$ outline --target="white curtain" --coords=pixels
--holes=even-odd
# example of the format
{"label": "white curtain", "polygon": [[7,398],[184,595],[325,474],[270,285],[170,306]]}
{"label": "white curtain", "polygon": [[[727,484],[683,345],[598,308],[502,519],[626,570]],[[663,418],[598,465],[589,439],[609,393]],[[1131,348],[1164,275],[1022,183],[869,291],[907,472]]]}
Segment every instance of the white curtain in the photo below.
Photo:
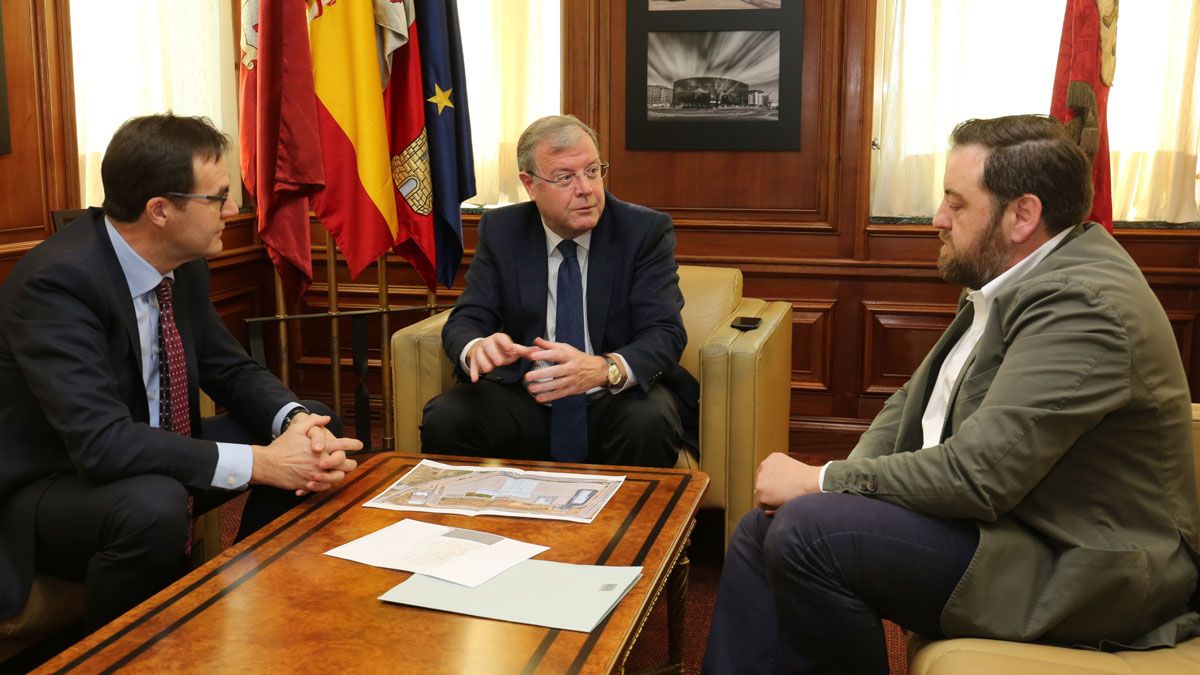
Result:
{"label": "white curtain", "polygon": [[235,199],[241,197],[238,167],[237,90],[231,5],[228,1],[164,0],[74,0],[70,1],[77,131],[83,205],[99,205],[104,200],[99,167],[108,141],[122,122],[131,117],[173,110],[178,115],[205,115],[231,138],[231,150],[228,160]]}
{"label": "white curtain", "polygon": [[542,116],[559,113],[561,109],[561,25],[560,0],[458,0],[470,111],[477,194],[469,203],[488,204],[517,202],[528,199],[517,177],[516,144],[521,131],[532,121]]}
{"label": "white curtain", "polygon": [[[948,135],[956,123],[969,118],[1048,111],[1066,0],[1011,0],[1002,3],[967,0],[879,0],[877,17],[873,168],[871,182],[871,214],[877,216],[931,216],[940,201]],[[1200,103],[1196,75],[1200,11],[1193,0],[1159,0],[1121,3],[1117,37],[1117,67],[1108,105],[1115,220],[1198,221],[1197,151],[1200,140]]]}
{"label": "white curtain", "polygon": [[1115,220],[1200,221],[1200,82],[1197,76],[1197,63],[1200,58],[1200,4],[1194,0],[1146,0],[1119,4],[1116,69],[1108,106]]}

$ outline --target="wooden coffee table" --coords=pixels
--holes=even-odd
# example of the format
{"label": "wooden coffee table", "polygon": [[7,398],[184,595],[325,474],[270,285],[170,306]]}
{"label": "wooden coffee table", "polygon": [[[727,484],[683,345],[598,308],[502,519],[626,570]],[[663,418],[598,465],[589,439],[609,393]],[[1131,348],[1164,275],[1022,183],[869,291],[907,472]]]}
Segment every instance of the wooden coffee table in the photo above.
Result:
{"label": "wooden coffee table", "polygon": [[[51,660],[42,669],[92,672],[117,668],[134,672],[194,671],[225,672],[561,673],[619,673],[657,598],[667,589],[671,670],[680,668],[683,601],[687,574],[686,546],[708,477],[697,471],[518,462],[505,463],[520,468],[626,475],[624,484],[592,524],[492,516],[467,516],[374,509],[360,507],[424,458],[459,464],[481,463],[465,458],[387,453],[371,457],[339,489],[318,495]],[[406,518],[485,531],[551,547],[537,558],[571,563],[644,566],[642,577],[608,617],[591,633],[557,630],[387,603],[376,599],[410,574],[367,566],[323,555],[326,550]]]}

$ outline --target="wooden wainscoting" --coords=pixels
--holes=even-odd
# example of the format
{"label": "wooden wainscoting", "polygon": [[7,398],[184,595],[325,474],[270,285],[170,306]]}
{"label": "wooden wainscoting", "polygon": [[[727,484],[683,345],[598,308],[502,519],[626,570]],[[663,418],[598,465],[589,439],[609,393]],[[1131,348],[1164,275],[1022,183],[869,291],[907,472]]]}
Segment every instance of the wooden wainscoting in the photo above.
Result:
{"label": "wooden wainscoting", "polygon": [[[874,0],[793,0],[804,4],[799,63],[781,63],[781,68],[801,68],[802,86],[798,96],[800,149],[763,151],[638,150],[626,148],[626,1],[572,0],[564,3],[563,106],[599,131],[601,153],[612,165],[606,186],[619,198],[668,212],[675,220],[679,263],[738,267],[745,273],[745,294],[794,304],[790,450],[811,462],[844,456],[889,395],[912,373],[954,314],[959,291],[939,279],[934,264],[940,243],[930,225],[871,222],[868,215],[875,4]],[[1117,237],[1138,262],[1169,313],[1196,401],[1200,399],[1200,343],[1194,338],[1200,306],[1200,229],[1118,229]],[[293,339],[298,387],[305,395],[328,391],[328,337],[314,325]],[[411,268],[395,257],[388,272],[393,304],[424,305],[425,292]],[[376,306],[374,271],[351,283],[341,268],[343,308]],[[308,307],[325,308],[324,265],[318,261],[314,287],[305,298]],[[477,218],[465,218],[466,271],[474,249]],[[377,322],[372,322],[371,355],[377,368],[380,342]],[[347,406],[354,381],[347,367],[343,379],[343,401]],[[452,302],[457,292],[441,290],[438,299]],[[342,363],[349,364],[349,343],[343,338]],[[414,318],[393,317],[392,331]],[[369,384],[378,395],[378,372],[371,373]]]}

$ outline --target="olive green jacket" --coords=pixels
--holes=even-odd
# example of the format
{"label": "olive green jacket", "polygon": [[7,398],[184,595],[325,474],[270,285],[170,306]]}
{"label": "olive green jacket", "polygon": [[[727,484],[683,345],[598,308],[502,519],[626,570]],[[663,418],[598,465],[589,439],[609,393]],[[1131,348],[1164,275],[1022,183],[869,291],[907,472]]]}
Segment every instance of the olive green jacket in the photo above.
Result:
{"label": "olive green jacket", "polygon": [[941,623],[946,634],[1103,647],[1122,645],[1139,648],[1173,644],[1196,630],[1200,616],[1186,607],[1197,583],[1198,513],[1188,385],[1170,323],[1137,266],[1116,241],[1098,225],[1077,226],[1046,258],[995,298],[983,335],[954,387],[941,444],[922,449],[921,416],[943,357],[971,323],[968,303],[911,378],[887,402],[848,458],[828,465],[823,489],[869,495],[933,517],[976,520],[980,535],[977,551],[942,612]]}

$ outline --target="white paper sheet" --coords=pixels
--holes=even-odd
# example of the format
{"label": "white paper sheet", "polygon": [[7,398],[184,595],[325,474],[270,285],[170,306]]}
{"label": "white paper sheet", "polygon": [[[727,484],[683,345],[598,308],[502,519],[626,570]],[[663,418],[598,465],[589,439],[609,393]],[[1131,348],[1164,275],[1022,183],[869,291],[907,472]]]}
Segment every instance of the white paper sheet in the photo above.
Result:
{"label": "white paper sheet", "polygon": [[486,583],[474,588],[465,588],[420,575],[414,575],[381,596],[380,600],[463,614],[589,633],[608,615],[641,576],[642,567],[628,567],[577,565],[531,559],[515,566]]}
{"label": "white paper sheet", "polygon": [[527,543],[480,531],[448,527],[406,519],[375,532],[327,551],[327,555],[379,567],[424,574],[465,586],[475,587],[518,563],[545,551],[548,547]]}

